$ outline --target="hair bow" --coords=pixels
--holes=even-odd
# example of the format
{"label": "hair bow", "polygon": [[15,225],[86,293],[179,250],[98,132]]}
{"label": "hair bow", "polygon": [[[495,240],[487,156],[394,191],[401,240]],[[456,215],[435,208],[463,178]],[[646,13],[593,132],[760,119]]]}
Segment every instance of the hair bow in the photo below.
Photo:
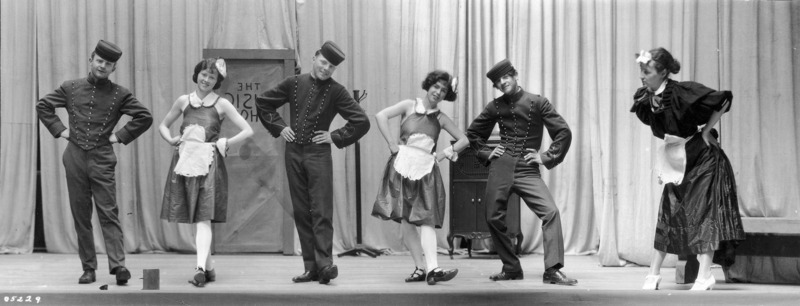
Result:
{"label": "hair bow", "polygon": [[652,58],[652,56],[650,52],[649,51],[641,50],[639,54],[638,53],[638,57],[636,60],[637,63],[639,63],[647,65]]}
{"label": "hair bow", "polygon": [[220,75],[224,76],[222,77],[227,77],[226,66],[224,59],[220,58],[218,58],[215,63],[215,65]]}
{"label": "hair bow", "polygon": [[458,83],[458,79],[457,77],[453,77],[450,83],[451,91],[455,93],[459,92],[458,91],[457,89]]}

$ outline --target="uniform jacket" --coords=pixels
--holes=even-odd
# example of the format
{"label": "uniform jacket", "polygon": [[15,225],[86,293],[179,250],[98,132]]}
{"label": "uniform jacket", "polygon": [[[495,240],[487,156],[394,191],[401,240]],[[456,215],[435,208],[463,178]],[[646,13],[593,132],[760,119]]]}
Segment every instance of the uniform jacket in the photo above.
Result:
{"label": "uniform jacket", "polygon": [[540,149],[544,128],[546,127],[551,138],[552,142],[547,151],[541,153],[542,163],[547,169],[551,169],[563,161],[570,146],[572,135],[567,123],[556,111],[550,102],[544,97],[526,92],[520,89],[517,93],[510,95],[504,95],[488,103],[482,112],[472,123],[467,131],[467,136],[473,149],[477,152],[477,157],[486,164],[494,147],[487,146],[486,142],[496,124],[500,125],[501,144],[506,148],[506,153],[520,157],[526,154],[525,149]]}
{"label": "uniform jacket", "polygon": [[256,101],[260,120],[264,127],[275,137],[279,137],[281,132],[287,125],[276,109],[287,103],[289,104],[291,128],[296,134],[296,144],[311,144],[316,130],[328,131],[331,123],[337,113],[348,122],[344,126],[330,133],[333,142],[339,149],[354,143],[360,138],[367,133],[370,127],[369,119],[364,111],[343,86],[331,78],[323,81],[315,79],[309,74],[302,74],[287,78],[273,88],[257,96]]}
{"label": "uniform jacket", "polygon": [[133,118],[114,134],[122,144],[128,144],[147,130],[152,124],[152,115],[133,95],[129,90],[106,79],[98,80],[90,73],[88,77],[65,82],[53,92],[41,98],[35,106],[40,120],[56,139],[67,128],[57,115],[55,109],[61,107],[66,108],[68,114],[70,134],[69,141],[85,150],[90,150],[96,147],[110,144],[109,137],[122,115],[128,115]]}

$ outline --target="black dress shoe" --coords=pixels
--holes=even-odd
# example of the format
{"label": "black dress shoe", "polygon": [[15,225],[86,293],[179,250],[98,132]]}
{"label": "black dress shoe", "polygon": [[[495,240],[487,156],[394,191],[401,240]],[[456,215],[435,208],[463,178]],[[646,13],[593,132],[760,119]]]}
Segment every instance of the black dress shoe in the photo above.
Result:
{"label": "black dress shoe", "polygon": [[416,282],[425,281],[426,279],[426,275],[425,270],[416,267],[414,271],[410,276],[405,279],[405,282]]}
{"label": "black dress shoe", "polygon": [[116,274],[116,279],[117,285],[125,285],[131,277],[130,271],[126,268],[123,266],[121,266],[114,269],[113,268],[112,274]]}
{"label": "black dress shoe", "polygon": [[524,278],[523,273],[522,271],[518,272],[511,272],[501,271],[500,273],[492,275],[489,278],[494,281],[515,280],[521,280]]}
{"label": "black dress shoe", "polygon": [[96,281],[96,277],[95,272],[94,270],[85,270],[81,277],[79,279],[79,284],[87,284],[92,283]]}
{"label": "black dress shoe", "polygon": [[428,285],[435,285],[437,282],[448,281],[454,278],[458,274],[458,269],[442,270],[444,269],[436,268],[428,273],[426,279]]}
{"label": "black dress shoe", "polygon": [[331,279],[335,279],[338,275],[338,267],[335,265],[331,265],[324,267],[320,270],[319,275],[319,280],[318,280],[320,284],[327,284],[329,283]]}
{"label": "black dress shoe", "polygon": [[563,273],[559,270],[552,270],[548,269],[544,274],[543,279],[543,283],[563,285],[575,285],[578,281],[574,279],[568,277]]}
{"label": "black dress shoe", "polygon": [[292,281],[296,283],[305,282],[317,281],[319,279],[317,273],[314,273],[310,271],[305,271],[302,275],[296,276],[292,278]]}
{"label": "black dress shoe", "polygon": [[195,272],[193,278],[188,281],[190,283],[197,287],[204,287],[206,283],[206,273],[202,268],[198,267]]}

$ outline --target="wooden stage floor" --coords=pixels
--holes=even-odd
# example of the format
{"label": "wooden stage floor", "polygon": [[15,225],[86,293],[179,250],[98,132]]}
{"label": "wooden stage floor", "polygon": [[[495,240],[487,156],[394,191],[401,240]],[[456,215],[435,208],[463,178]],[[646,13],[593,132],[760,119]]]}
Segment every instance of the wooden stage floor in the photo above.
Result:
{"label": "wooden stage floor", "polygon": [[[217,281],[198,289],[186,281],[193,275],[195,258],[194,254],[129,254],[126,260],[133,277],[127,286],[116,286],[113,275],[109,275],[105,255],[97,256],[101,266],[96,283],[85,285],[77,284],[81,272],[77,254],[34,253],[27,255],[0,255],[0,297],[3,305],[37,304],[42,305],[269,305],[303,304],[308,305],[444,305],[463,304],[486,305],[530,305],[534,304],[587,305],[650,305],[654,304],[727,305],[800,305],[800,287],[788,285],[744,284],[725,283],[721,268],[714,268],[713,272],[718,281],[713,291],[689,292],[690,285],[674,284],[674,268],[663,268],[663,280],[659,291],[640,291],[648,267],[600,267],[596,256],[566,256],[565,274],[580,281],[575,287],[542,284],[543,260],[541,255],[528,255],[521,257],[526,279],[517,281],[492,282],[487,277],[501,269],[500,261],[494,256],[479,254],[469,258],[465,255],[458,255],[452,260],[446,255],[439,255],[439,263],[444,268],[458,268],[460,272],[455,279],[432,286],[423,283],[404,283],[403,279],[413,271],[413,263],[409,256],[399,255],[372,257],[342,257],[333,259],[339,268],[339,277],[326,286],[315,283],[292,283],[290,278],[302,272],[301,257],[266,254],[214,255]],[[160,290],[143,290],[142,269],[160,269]],[[108,290],[98,289],[108,283]]]}

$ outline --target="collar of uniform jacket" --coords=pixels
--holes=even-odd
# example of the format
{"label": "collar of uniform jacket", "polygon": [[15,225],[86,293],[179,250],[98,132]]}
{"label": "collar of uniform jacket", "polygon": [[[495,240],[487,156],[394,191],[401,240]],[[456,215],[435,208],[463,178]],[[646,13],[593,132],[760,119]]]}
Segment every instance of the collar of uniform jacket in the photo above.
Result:
{"label": "collar of uniform jacket", "polygon": [[518,87],[518,88],[517,92],[510,95],[506,94],[503,95],[501,101],[511,104],[517,101],[521,98],[524,93],[524,91],[522,87]]}
{"label": "collar of uniform jacket", "polygon": [[99,79],[96,77],[90,72],[88,75],[87,80],[90,84],[98,86],[104,86],[109,84],[112,82],[108,79]]}

